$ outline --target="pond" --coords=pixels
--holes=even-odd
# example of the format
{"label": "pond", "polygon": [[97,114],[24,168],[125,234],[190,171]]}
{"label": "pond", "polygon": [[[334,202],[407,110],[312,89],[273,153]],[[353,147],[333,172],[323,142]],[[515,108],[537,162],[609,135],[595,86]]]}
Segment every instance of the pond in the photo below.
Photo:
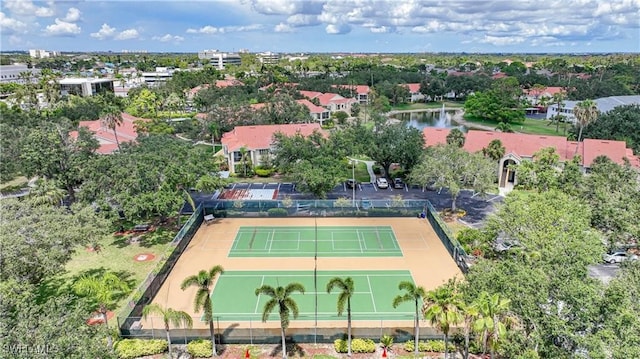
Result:
{"label": "pond", "polygon": [[427,127],[442,128],[458,128],[465,132],[467,129],[455,122],[452,118],[456,111],[445,111],[441,111],[425,110],[425,111],[405,113],[400,113],[391,115],[391,118],[397,119],[407,124],[407,126],[416,128],[420,130]]}

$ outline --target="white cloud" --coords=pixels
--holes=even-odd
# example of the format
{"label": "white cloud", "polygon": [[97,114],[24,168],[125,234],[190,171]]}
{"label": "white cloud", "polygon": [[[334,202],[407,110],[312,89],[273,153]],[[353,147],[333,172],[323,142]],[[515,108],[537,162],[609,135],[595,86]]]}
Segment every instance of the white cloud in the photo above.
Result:
{"label": "white cloud", "polygon": [[295,27],[308,26],[312,26],[320,24],[320,22],[317,15],[301,14],[296,14],[288,17],[286,22],[290,25]]}
{"label": "white cloud", "polygon": [[166,34],[163,36],[156,36],[152,37],[152,39],[157,41],[164,42],[179,42],[184,41],[184,37],[176,35],[175,36],[170,34]]}
{"label": "white cloud", "polygon": [[81,11],[76,8],[73,7],[69,8],[65,17],[63,20],[63,21],[68,22],[76,22],[80,19]]}
{"label": "white cloud", "polygon": [[253,0],[251,4],[253,9],[258,12],[263,14],[272,15],[283,15],[294,14],[302,9],[303,1],[279,0]]}
{"label": "white cloud", "polygon": [[81,28],[77,24],[64,21],[56,18],[55,23],[47,26],[44,31],[46,35],[53,36],[72,36],[80,34]]}
{"label": "white cloud", "polygon": [[524,37],[517,36],[499,37],[493,36],[489,36],[485,35],[479,42],[491,44],[498,46],[513,45],[519,44],[525,41]]}
{"label": "white cloud", "polygon": [[139,32],[135,29],[128,29],[121,32],[117,35],[116,35],[114,39],[117,40],[126,40],[135,39],[139,37]]}
{"label": "white cloud", "polygon": [[325,29],[326,33],[331,34],[345,34],[350,32],[352,28],[348,25],[344,24],[337,25],[339,24],[328,24]]}
{"label": "white cloud", "polygon": [[0,29],[3,34],[26,33],[28,28],[27,24],[19,20],[7,17],[3,12],[0,12]]}
{"label": "white cloud", "polygon": [[4,0],[4,7],[10,11],[12,15],[26,16],[49,17],[54,15],[53,3],[51,2],[47,3],[52,7],[41,7],[34,5],[31,0]]}
{"label": "white cloud", "polygon": [[289,25],[284,23],[280,23],[274,27],[274,32],[282,33],[293,32],[293,28]]}
{"label": "white cloud", "polygon": [[194,34],[207,34],[207,35],[228,33],[237,32],[247,32],[263,30],[264,26],[260,24],[251,24],[253,25],[238,26],[216,27],[208,25],[198,29],[190,28],[186,30],[187,33]]}
{"label": "white cloud", "polygon": [[108,24],[104,23],[101,27],[99,31],[95,33],[91,33],[90,36],[102,40],[113,37],[116,33],[116,29],[112,27],[111,28]]}
{"label": "white cloud", "polygon": [[378,27],[371,27],[370,30],[373,33],[389,33],[395,31],[391,28],[386,26],[382,26]]}

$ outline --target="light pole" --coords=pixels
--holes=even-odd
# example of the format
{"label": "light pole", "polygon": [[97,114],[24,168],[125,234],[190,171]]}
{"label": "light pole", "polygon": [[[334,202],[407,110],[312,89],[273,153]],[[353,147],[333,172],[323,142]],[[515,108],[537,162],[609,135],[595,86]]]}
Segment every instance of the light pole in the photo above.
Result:
{"label": "light pole", "polygon": [[355,207],[355,188],[357,184],[355,177],[355,160],[353,159],[351,160],[352,164],[352,177],[353,181],[352,192],[352,206]]}

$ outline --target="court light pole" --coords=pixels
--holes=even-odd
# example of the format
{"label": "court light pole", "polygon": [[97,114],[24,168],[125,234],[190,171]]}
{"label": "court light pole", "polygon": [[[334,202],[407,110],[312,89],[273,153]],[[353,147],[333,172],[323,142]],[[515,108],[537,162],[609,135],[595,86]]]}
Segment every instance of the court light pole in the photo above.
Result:
{"label": "court light pole", "polygon": [[352,192],[352,207],[355,207],[355,188],[357,184],[355,177],[355,160],[353,159],[351,159],[352,167],[352,177],[353,181]]}

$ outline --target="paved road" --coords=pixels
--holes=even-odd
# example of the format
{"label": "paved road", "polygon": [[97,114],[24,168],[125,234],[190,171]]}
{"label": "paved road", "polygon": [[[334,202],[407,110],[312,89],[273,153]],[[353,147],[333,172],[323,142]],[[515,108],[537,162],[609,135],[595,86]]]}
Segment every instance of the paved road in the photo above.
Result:
{"label": "paved road", "polygon": [[[355,196],[355,201],[359,202],[364,198],[371,200],[388,200],[391,196],[402,195],[403,199],[412,199],[429,200],[437,210],[440,210],[451,207],[451,198],[447,190],[437,191],[425,190],[417,186],[408,186],[403,189],[378,189],[375,184],[367,183],[357,184],[355,191],[344,184],[337,186],[327,194],[327,199],[337,199],[343,197],[351,199]],[[457,200],[457,207],[464,209],[467,213],[463,219],[466,223],[475,227],[481,226],[487,215],[495,210],[495,204],[502,202],[502,197],[495,195],[489,195],[483,198],[470,191],[462,191]],[[286,196],[298,200],[311,200],[316,199],[310,194],[298,192],[292,183],[235,183],[228,186],[227,189],[276,189],[278,193],[278,199],[282,199]],[[202,194],[194,193],[194,200],[198,202],[203,199],[211,199],[213,194]]]}

